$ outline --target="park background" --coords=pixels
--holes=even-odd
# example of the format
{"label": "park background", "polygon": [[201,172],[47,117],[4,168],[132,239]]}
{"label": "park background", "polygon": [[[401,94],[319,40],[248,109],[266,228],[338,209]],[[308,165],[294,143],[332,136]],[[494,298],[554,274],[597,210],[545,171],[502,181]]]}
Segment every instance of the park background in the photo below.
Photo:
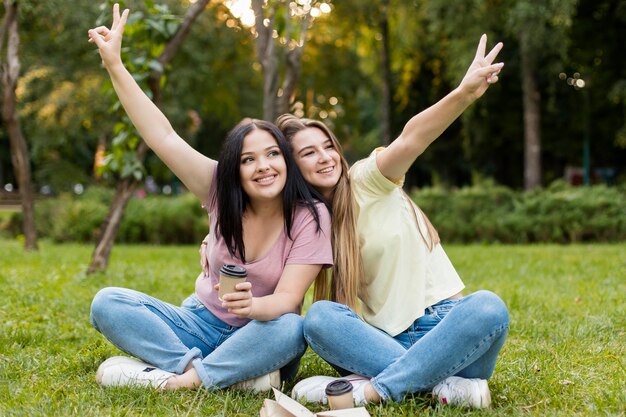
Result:
{"label": "park background", "polygon": [[[137,0],[120,3],[132,9],[124,39],[124,60],[134,76],[192,146],[215,158],[227,131],[244,117],[272,119],[284,111],[325,121],[336,133],[351,163],[397,136],[408,119],[456,88],[472,58],[481,33],[488,34],[488,50],[499,40],[505,45],[497,60],[506,63],[499,80],[421,156],[407,175],[406,189],[435,224],[470,292],[484,287],[500,294],[511,310],[512,330],[492,385],[495,407],[485,415],[624,415],[626,375],[624,346],[626,275],[626,149],[626,1],[614,0],[440,0],[310,1]],[[264,396],[201,393],[158,396],[136,390],[102,391],[93,382],[92,376],[101,360],[118,353],[87,325],[89,303],[98,288],[109,285],[133,287],[177,304],[191,290],[197,270],[197,244],[209,229],[206,214],[169,170],[144,146],[120,108],[94,46],[87,43],[87,28],[110,24],[111,1],[3,0],[0,40],[2,115],[0,130],[0,415],[254,415]],[[429,399],[418,398],[369,410],[373,415],[464,414],[466,410],[442,409]],[[308,353],[300,377],[333,370]],[[255,24],[253,6],[262,17]]]}

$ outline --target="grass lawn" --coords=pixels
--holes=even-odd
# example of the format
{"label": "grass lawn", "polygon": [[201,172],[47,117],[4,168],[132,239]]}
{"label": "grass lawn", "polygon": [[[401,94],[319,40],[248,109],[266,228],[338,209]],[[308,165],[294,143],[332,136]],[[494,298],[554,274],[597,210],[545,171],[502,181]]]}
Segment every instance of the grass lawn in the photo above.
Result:
{"label": "grass lawn", "polygon": [[[131,287],[178,305],[192,290],[199,268],[197,247],[115,246],[109,272],[87,276],[84,272],[93,247],[74,244],[58,245],[42,240],[39,253],[25,253],[17,241],[0,238],[0,416],[257,416],[265,395],[255,395],[225,390],[213,393],[204,390],[162,393],[136,388],[103,389],[94,382],[95,371],[104,358],[121,353],[90,327],[88,318],[91,299],[98,289],[107,286]],[[510,308],[511,330],[490,385],[494,405],[487,411],[474,411],[438,405],[426,395],[416,396],[399,403],[367,407],[372,416],[454,416],[458,415],[513,416],[626,416],[626,244],[611,245],[539,246],[447,246],[447,252],[467,285],[467,292],[487,288],[499,294]],[[331,368],[308,350],[297,378],[331,372]]]}

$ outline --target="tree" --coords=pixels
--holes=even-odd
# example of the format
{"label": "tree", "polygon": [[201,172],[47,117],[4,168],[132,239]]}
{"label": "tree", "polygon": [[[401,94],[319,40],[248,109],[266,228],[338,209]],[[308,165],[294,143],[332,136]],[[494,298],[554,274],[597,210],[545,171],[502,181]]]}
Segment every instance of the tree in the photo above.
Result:
{"label": "tree", "polygon": [[[530,189],[541,186],[542,182],[542,93],[546,92],[542,83],[546,78],[544,74],[554,71],[558,74],[558,69],[564,60],[568,49],[568,31],[571,26],[577,0],[550,0],[539,2],[528,0],[517,0],[513,2],[495,2],[484,0],[470,0],[451,4],[444,0],[429,0],[426,7],[437,11],[431,25],[448,37],[447,42],[452,56],[463,56],[458,52],[461,45],[464,49],[471,50],[463,39],[478,37],[479,33],[491,30],[512,38],[513,45],[505,42],[505,50],[502,56],[506,56],[508,50],[518,48],[524,132],[524,189]],[[511,70],[507,63],[504,74],[510,74]],[[452,68],[452,72],[458,72],[459,68]]]}
{"label": "tree", "polygon": [[[301,58],[313,12],[323,13],[315,6],[317,2],[313,0],[301,6],[294,2],[270,1],[266,4],[265,0],[252,0],[252,7],[255,17],[254,29],[257,37],[256,44],[257,61],[261,64],[264,76],[263,119],[270,121],[274,121],[278,115],[289,111],[289,104],[293,101],[296,88],[301,72]],[[281,71],[283,75],[282,83],[279,83]],[[320,10],[325,10],[328,5],[323,2],[326,6]]]}
{"label": "tree", "polygon": [[393,99],[392,48],[393,22],[394,14],[400,14],[406,11],[406,6],[398,2],[391,3],[390,0],[379,0],[370,2],[354,1],[344,1],[337,7],[337,13],[345,14],[339,19],[344,19],[349,26],[350,30],[358,29],[363,40],[361,48],[366,48],[369,52],[363,58],[370,59],[373,72],[370,81],[371,85],[381,90],[375,93],[380,94],[380,107],[381,115],[378,121],[380,134],[379,143],[387,146],[394,138],[394,134],[392,126]]}
{"label": "tree", "polygon": [[[142,176],[142,163],[149,147],[135,134],[128,121],[117,125],[116,130],[118,143],[127,149],[110,155],[107,160],[108,164],[117,167],[122,177],[117,185],[115,194],[108,214],[101,228],[101,233],[93,253],[88,272],[90,273],[106,269],[114,242],[125,208],[137,185]],[[174,26],[167,7],[160,5],[155,5],[153,1],[145,0],[153,14],[150,19],[138,23],[146,23],[163,35],[170,35],[169,39],[162,45],[150,45],[150,51],[160,51],[156,58],[142,56],[136,57],[135,64],[143,67],[145,71],[143,76],[147,83],[153,100],[157,106],[161,106],[163,74],[165,69],[175,55],[197,17],[203,12],[210,0],[199,0],[188,8],[181,24]],[[126,31],[128,38],[133,36],[133,30],[131,18]],[[139,14],[135,18],[142,18]]]}
{"label": "tree", "polygon": [[12,161],[21,197],[23,221],[23,230],[25,238],[24,246],[26,250],[38,250],[34,213],[34,197],[31,182],[31,176],[29,152],[27,143],[22,131],[17,111],[16,89],[19,77],[20,67],[18,52],[19,48],[18,13],[18,2],[14,0],[4,0],[5,12],[4,21],[0,30],[0,52],[4,46],[6,37],[6,62],[3,62],[0,54],[0,75],[2,79],[3,92],[2,115],[4,123],[7,127],[10,144]]}
{"label": "tree", "polygon": [[[98,11],[90,0],[75,0],[70,4],[61,0],[48,0],[44,2],[20,0],[20,31],[22,44],[26,46],[20,55],[24,71],[20,78],[19,97],[20,108],[19,115],[29,144],[32,169],[34,191],[57,194],[74,190],[76,183],[87,187],[92,177],[93,150],[96,146],[97,138],[112,128],[112,116],[107,111],[109,104],[104,100],[93,100],[101,95],[106,75],[99,67],[99,63],[94,57],[95,51],[83,43],[86,26],[98,17]],[[92,129],[98,129],[98,134],[91,134]]]}
{"label": "tree", "polygon": [[525,1],[519,0],[512,5],[505,15],[507,24],[505,28],[516,37],[520,47],[520,70],[521,74],[524,115],[524,188],[527,190],[541,186],[542,182],[541,155],[541,94],[538,82],[538,71],[546,67],[544,63],[548,55],[556,55],[563,59],[567,50],[568,43],[567,31],[571,25],[571,19],[574,12],[577,0],[552,0],[540,3],[530,0]]}
{"label": "tree", "polygon": [[[626,37],[626,0],[602,0],[579,0],[576,20],[572,26],[569,56],[571,60],[564,71],[570,77],[578,71],[586,86],[582,89],[573,89],[564,82],[560,84],[567,97],[570,113],[578,115],[567,127],[573,128],[574,146],[570,147],[580,162],[581,146],[583,136],[591,136],[590,156],[591,164],[595,169],[603,168],[605,179],[610,183],[614,182],[620,170],[625,174],[623,167],[626,159],[626,75],[626,55],[622,53],[622,45],[619,39]],[[585,102],[590,105],[585,110]],[[585,126],[585,121],[592,121]]]}

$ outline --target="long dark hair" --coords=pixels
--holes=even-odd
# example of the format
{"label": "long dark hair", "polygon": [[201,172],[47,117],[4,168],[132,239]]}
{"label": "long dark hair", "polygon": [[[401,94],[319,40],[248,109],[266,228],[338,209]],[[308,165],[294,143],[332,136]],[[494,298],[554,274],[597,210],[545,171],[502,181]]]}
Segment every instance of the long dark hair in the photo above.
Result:
{"label": "long dark hair", "polygon": [[305,181],[296,164],[289,146],[280,130],[273,124],[267,121],[252,119],[244,119],[229,132],[223,144],[217,167],[217,188],[216,199],[218,216],[216,233],[221,234],[231,256],[238,257],[245,263],[245,248],[243,240],[242,218],[250,197],[245,193],[241,184],[240,171],[241,157],[244,138],[254,130],[260,129],[269,133],[276,141],[286,163],[287,172],[285,185],[282,193],[284,222],[288,237],[292,240],[291,229],[294,211],[297,204],[304,204],[312,214],[317,225],[317,231],[321,231],[319,214],[315,205],[316,201],[325,201],[321,194]]}

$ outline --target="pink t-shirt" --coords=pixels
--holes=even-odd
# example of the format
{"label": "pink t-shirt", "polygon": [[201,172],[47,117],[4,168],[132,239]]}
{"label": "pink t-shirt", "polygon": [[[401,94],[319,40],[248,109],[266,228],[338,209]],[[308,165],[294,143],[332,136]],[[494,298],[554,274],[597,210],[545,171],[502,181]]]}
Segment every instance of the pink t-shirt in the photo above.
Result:
{"label": "pink t-shirt", "polygon": [[[291,236],[293,240],[289,239],[286,230],[282,231],[278,238],[266,255],[243,265],[247,270],[247,281],[252,282],[252,294],[256,297],[262,297],[273,293],[282,275],[285,265],[292,264],[319,264],[325,267],[332,265],[331,226],[330,214],[324,204],[318,202],[317,209],[319,214],[321,230],[317,231],[317,225],[313,216],[307,207],[300,204],[296,207],[292,223]],[[209,237],[208,247],[209,257],[209,275],[200,274],[196,282],[195,290],[198,298],[213,314],[230,325],[240,327],[248,323],[250,319],[242,318],[229,312],[221,306],[217,292],[213,288],[219,281],[219,270],[223,264],[241,264],[241,260],[231,257],[224,240],[221,236],[211,233]],[[217,210],[214,197],[216,193],[217,183],[216,174],[214,176],[209,194],[209,204],[206,208],[210,218],[211,231],[216,230],[217,216]]]}

